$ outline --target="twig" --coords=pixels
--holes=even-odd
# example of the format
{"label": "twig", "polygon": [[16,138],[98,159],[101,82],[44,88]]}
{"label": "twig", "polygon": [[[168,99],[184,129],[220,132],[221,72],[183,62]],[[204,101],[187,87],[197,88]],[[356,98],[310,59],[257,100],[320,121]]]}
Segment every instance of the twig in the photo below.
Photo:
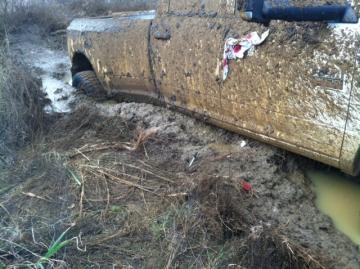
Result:
{"label": "twig", "polygon": [[143,145],[146,140],[147,140],[159,130],[161,129],[158,127],[153,127],[145,130],[142,130],[138,135],[137,139],[134,145],[134,148],[137,149],[142,145]]}
{"label": "twig", "polygon": [[[108,200],[106,199],[96,199],[86,198],[87,201],[94,202],[105,202]],[[117,201],[123,199],[125,199],[123,198],[127,196],[125,195],[121,195],[123,196],[120,196],[112,198],[110,196],[110,201]]]}
{"label": "twig", "polygon": [[[132,168],[146,173],[154,176],[167,182],[172,183],[176,183],[173,180],[166,178],[162,176],[158,175],[153,172],[146,169],[141,168],[130,164],[126,164],[121,162],[117,162],[117,164],[118,164]],[[83,166],[97,169],[101,167],[99,167],[89,165],[85,165]],[[123,173],[121,174],[125,174],[125,175],[127,174]],[[105,169],[107,169],[106,167]]]}
{"label": "twig", "polygon": [[158,196],[158,194],[138,184],[122,179],[116,176],[106,172],[102,170],[98,170],[92,173],[94,173],[94,174],[98,173],[103,174],[113,179],[114,180],[116,180],[126,185],[137,188],[144,191],[151,193]]}
{"label": "twig", "polygon": [[[153,127],[155,128],[150,128],[139,133],[138,137],[134,143],[125,142],[121,143],[105,143],[95,144],[88,147],[91,147],[87,150],[85,146],[77,150],[79,152],[73,153],[68,157],[73,158],[79,155],[79,154],[82,155],[86,153],[111,149],[116,150],[125,150],[134,151],[138,150],[141,145],[148,139],[157,132],[160,128],[157,128]],[[79,150],[82,149],[82,152]]]}
{"label": "twig", "polygon": [[146,208],[147,213],[149,210],[149,208],[145,198],[144,192],[142,190],[141,195],[143,199],[144,203],[144,204]]}
{"label": "twig", "polygon": [[146,158],[149,159],[148,153],[146,149],[145,144],[143,144],[143,147],[145,155]]}
{"label": "twig", "polygon": [[181,239],[180,242],[177,241],[178,237],[175,233],[172,239],[170,244],[171,250],[171,252],[166,266],[165,269],[170,269],[173,262],[175,258],[179,248],[181,244]]}
{"label": "twig", "polygon": [[109,236],[96,240],[93,242],[88,242],[87,245],[96,245],[101,244],[105,242],[115,238],[119,236],[124,236],[128,234],[129,233],[124,231],[124,230],[120,230],[115,233]]}
{"label": "twig", "polygon": [[96,151],[101,151],[110,149],[115,150],[124,150],[134,151],[134,147],[129,143],[123,143],[121,144],[117,143],[109,144],[103,143],[101,144],[96,144],[88,147],[91,147],[87,149],[86,148],[85,146],[81,148],[82,149],[84,150],[80,151],[80,149],[77,149],[76,150],[77,152],[70,154],[69,158],[74,158],[78,156],[79,155],[85,155],[85,153],[90,153]]}
{"label": "twig", "polygon": [[175,197],[184,196],[188,196],[188,193],[184,193],[186,192],[182,193],[175,193],[167,195],[169,197]]}
{"label": "twig", "polygon": [[80,151],[80,149],[76,149],[77,152],[90,162],[90,160],[85,154]]}
{"label": "twig", "polygon": [[0,241],[3,241],[20,248],[28,252],[34,256],[40,258],[41,258],[43,257],[33,252],[27,248],[16,243],[12,241],[2,238],[0,238]]}
{"label": "twig", "polygon": [[115,173],[121,175],[126,176],[130,178],[132,178],[137,180],[141,180],[141,178],[137,176],[128,174],[127,173],[115,171],[115,170],[103,167],[95,166],[86,166],[97,170],[105,170],[109,172]]}
{"label": "twig", "polygon": [[318,268],[325,269],[325,266],[324,266],[316,259],[305,250],[306,249],[302,247],[292,243],[287,237],[283,235],[279,235],[280,240],[281,238],[281,243],[285,245],[286,247],[291,253],[294,257],[298,256],[302,257],[305,261],[308,260],[307,263],[314,263]]}
{"label": "twig", "polygon": [[42,197],[30,192],[20,192],[23,194],[27,196],[32,198],[36,198],[42,200],[50,202],[51,201],[47,199]]}
{"label": "twig", "polygon": [[136,160],[145,166],[151,168],[152,168],[154,167],[149,164],[141,160]]}
{"label": "twig", "polygon": [[79,205],[79,216],[82,217],[83,207],[83,200],[85,193],[84,184],[85,186],[84,182],[85,184],[84,178],[82,173],[81,175],[81,191]]}
{"label": "twig", "polygon": [[108,185],[107,180],[108,179],[104,178],[105,183],[107,192],[107,201],[105,211],[105,215],[106,213],[107,211],[108,213],[108,210],[110,202],[110,193]]}

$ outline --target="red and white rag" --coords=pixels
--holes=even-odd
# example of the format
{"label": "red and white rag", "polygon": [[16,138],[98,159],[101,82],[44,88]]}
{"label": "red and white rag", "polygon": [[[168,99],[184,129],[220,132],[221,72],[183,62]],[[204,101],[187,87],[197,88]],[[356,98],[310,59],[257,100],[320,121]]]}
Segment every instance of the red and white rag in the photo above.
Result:
{"label": "red and white rag", "polygon": [[241,38],[240,39],[228,38],[225,42],[223,58],[223,80],[226,80],[229,70],[229,60],[243,59],[247,51],[249,56],[253,54],[255,50],[255,46],[259,45],[264,42],[269,35],[269,30],[265,31],[260,37],[257,32],[252,32]]}

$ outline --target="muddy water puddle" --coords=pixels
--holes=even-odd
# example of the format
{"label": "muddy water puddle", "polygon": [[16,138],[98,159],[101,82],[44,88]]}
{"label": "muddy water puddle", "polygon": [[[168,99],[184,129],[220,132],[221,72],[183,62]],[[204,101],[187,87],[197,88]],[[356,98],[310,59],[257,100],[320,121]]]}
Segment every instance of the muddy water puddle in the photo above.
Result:
{"label": "muddy water puddle", "polygon": [[319,171],[308,171],[307,174],[314,184],[314,189],[316,193],[317,197],[316,203],[319,209],[333,220],[335,226],[352,240],[356,244],[360,245],[360,178],[354,179],[349,178],[339,172],[327,172],[317,170]]}
{"label": "muddy water puddle", "polygon": [[69,105],[73,98],[74,89],[71,85],[70,63],[68,58],[65,52],[59,51],[53,51],[44,47],[38,55],[38,48],[34,48],[29,52],[35,56],[33,60],[33,66],[37,68],[41,73],[40,77],[42,80],[42,85],[43,89],[46,93],[48,98],[51,100],[51,104],[45,108],[47,112],[52,112],[65,113],[71,110]]}
{"label": "muddy water puddle", "polygon": [[13,52],[17,57],[22,59],[35,73],[42,81],[42,88],[51,102],[45,109],[48,112],[65,113],[71,111],[70,104],[74,99],[74,89],[71,85],[71,75],[70,71],[71,63],[66,51],[51,49],[46,43],[42,41],[40,35],[37,30],[31,28],[24,33],[15,35],[11,37],[12,46]]}
{"label": "muddy water puddle", "polygon": [[70,74],[65,76],[61,79],[55,78],[47,75],[41,76],[43,88],[43,90],[47,93],[47,97],[51,100],[51,104],[45,108],[47,112],[56,112],[63,113],[70,112],[70,108],[69,103],[74,99],[73,94],[74,90],[71,84],[71,78]]}

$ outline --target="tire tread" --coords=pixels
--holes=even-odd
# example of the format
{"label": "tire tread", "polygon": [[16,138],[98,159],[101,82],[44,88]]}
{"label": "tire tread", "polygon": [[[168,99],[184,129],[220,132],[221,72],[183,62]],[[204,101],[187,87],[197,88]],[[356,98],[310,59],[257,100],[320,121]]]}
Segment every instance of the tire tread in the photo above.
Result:
{"label": "tire tread", "polygon": [[73,86],[78,89],[84,92],[85,94],[89,95],[93,95],[98,94],[104,92],[104,90],[94,71],[81,71],[83,72],[79,72],[73,76]]}

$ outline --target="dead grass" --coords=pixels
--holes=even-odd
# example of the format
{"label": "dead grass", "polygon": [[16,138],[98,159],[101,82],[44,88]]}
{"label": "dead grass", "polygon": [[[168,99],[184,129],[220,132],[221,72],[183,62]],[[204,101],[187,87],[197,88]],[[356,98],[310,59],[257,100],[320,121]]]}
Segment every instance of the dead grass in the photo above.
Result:
{"label": "dead grass", "polygon": [[292,242],[284,233],[281,229],[270,230],[259,226],[254,226],[247,242],[248,250],[245,260],[248,268],[261,268],[265,269],[280,268],[292,268],[296,269],[311,268],[316,268],[323,269],[328,268],[326,262],[323,257],[313,253],[307,248]]}
{"label": "dead grass", "polygon": [[[1,209],[5,213],[0,224],[0,260],[5,267],[23,264],[34,265],[40,260],[63,232],[69,230],[63,238],[67,243],[48,262],[49,268],[84,268],[94,266],[109,268],[116,266],[122,268],[291,268],[324,268],[322,260],[307,248],[297,245],[285,236],[284,229],[269,229],[256,213],[252,204],[256,197],[242,189],[241,182],[221,177],[190,177],[179,167],[175,169],[146,155],[146,148],[164,139],[161,130],[139,131],[138,126],[117,117],[103,119],[95,109],[82,106],[70,116],[60,119],[53,127],[43,145],[28,151],[13,173],[18,183],[5,196],[1,195]],[[122,147],[99,147],[99,145],[114,145],[115,139]],[[121,132],[114,131],[111,126],[121,126]]]}
{"label": "dead grass", "polygon": [[107,15],[113,12],[130,11],[146,10],[155,9],[157,4],[157,0],[131,0],[133,1],[125,0],[114,0],[110,1],[102,0],[74,0],[69,3],[70,8],[76,11],[76,13],[82,15],[86,16],[90,16]]}
{"label": "dead grass", "polygon": [[1,47],[5,46],[6,48],[7,35],[8,33],[6,25],[7,17],[7,12],[5,12],[7,8],[7,2],[3,1],[5,0],[0,0],[0,45]]}
{"label": "dead grass", "polygon": [[19,30],[23,27],[27,27],[29,25],[36,25],[42,30],[42,34],[46,36],[50,33],[62,29],[66,29],[69,21],[67,17],[66,11],[61,5],[54,3],[44,4],[40,4],[34,3],[30,5],[23,5],[19,4],[18,6],[14,7],[8,15],[8,22],[9,32],[15,32]]}
{"label": "dead grass", "polygon": [[[70,213],[67,209],[68,205],[74,198],[69,190],[71,187],[70,183],[67,179],[67,174],[63,164],[64,159],[56,152],[41,154],[41,149],[37,149],[36,151],[30,150],[24,153],[16,166],[12,166],[12,171],[11,176],[6,182],[6,178],[1,178],[1,185],[15,184],[2,195],[1,204],[2,217],[0,223],[0,260],[3,264],[12,265],[8,268],[18,268],[26,264],[34,268],[37,261],[42,258],[55,240],[63,232],[70,226],[71,217]],[[50,261],[56,264],[63,263],[59,260]]]}
{"label": "dead grass", "polygon": [[11,153],[13,150],[18,149],[33,139],[43,128],[45,121],[45,114],[43,110],[46,103],[46,99],[40,89],[41,82],[35,79],[27,69],[20,63],[15,64],[8,58],[8,54],[6,48],[0,49],[0,123],[1,127],[0,134],[0,159],[4,161],[12,158]]}
{"label": "dead grass", "polygon": [[115,0],[111,1],[101,0],[80,0],[62,1],[58,0],[38,1],[34,0],[30,2],[20,1],[22,0],[12,2],[5,0],[0,0],[0,9],[2,2],[4,6],[7,1],[9,8],[9,12],[7,12],[7,23],[9,28],[8,32],[15,32],[28,25],[38,25],[42,31],[42,34],[46,37],[51,33],[57,32],[59,30],[64,30],[74,17],[95,16],[108,15],[113,12],[130,11],[155,9],[156,7],[157,0]]}
{"label": "dead grass", "polygon": [[[7,35],[7,25],[3,19],[0,29],[4,42],[0,42],[0,142],[0,194],[2,198],[0,205],[1,214],[0,227],[0,267],[4,267],[2,258],[12,254],[14,264],[25,262],[26,264],[31,260],[28,255],[33,256],[35,249],[28,249],[24,243],[23,237],[23,232],[20,228],[24,219],[22,213],[13,214],[11,209],[17,206],[21,207],[21,203],[13,204],[11,208],[6,206],[7,193],[15,189],[14,199],[18,199],[18,197],[34,195],[33,198],[38,199],[42,194],[37,195],[29,191],[19,192],[15,190],[26,179],[34,179],[29,175],[34,172],[34,164],[32,158],[17,162],[23,156],[19,153],[23,148],[40,135],[46,122],[43,108],[46,102],[45,98],[40,89],[41,83],[35,79],[22,63],[15,63],[8,58]],[[53,166],[38,166],[43,174],[48,168],[54,174]],[[26,173],[17,173],[14,171],[26,171]],[[19,240],[22,244],[18,244]],[[27,229],[32,226],[27,226]]]}

